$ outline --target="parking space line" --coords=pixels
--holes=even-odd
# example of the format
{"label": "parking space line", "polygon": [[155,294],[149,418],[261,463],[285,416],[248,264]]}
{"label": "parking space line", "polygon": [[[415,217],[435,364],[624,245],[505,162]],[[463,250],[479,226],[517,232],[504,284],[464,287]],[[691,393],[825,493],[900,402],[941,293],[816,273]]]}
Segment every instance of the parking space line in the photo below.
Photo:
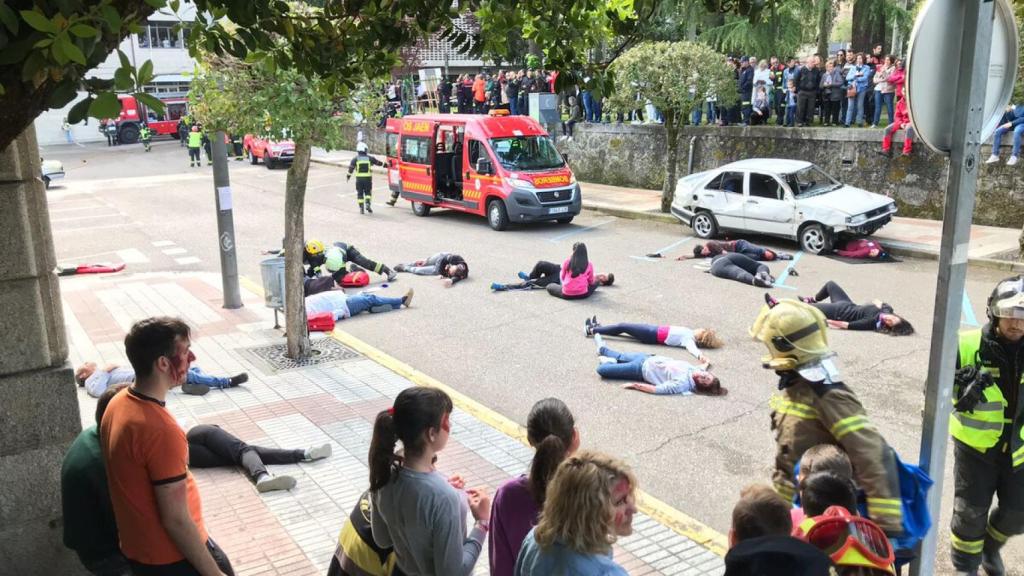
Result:
{"label": "parking space line", "polygon": [[975,314],[969,297],[966,291],[964,290],[962,304],[964,320],[963,323],[969,326],[976,327],[980,326]]}
{"label": "parking space line", "polygon": [[590,226],[567,232],[549,239],[549,242],[556,243],[564,239],[575,235],[584,233],[614,221],[614,219],[610,219]]}
{"label": "parking space line", "polygon": [[[675,242],[665,247],[659,249],[652,253],[664,255],[667,252],[693,239],[695,237],[689,236]],[[631,258],[641,260],[652,262],[655,262],[661,260],[658,258],[654,258],[646,256],[630,256]]]}
{"label": "parking space line", "polygon": [[799,251],[794,254],[793,259],[792,259],[777,279],[775,285],[777,287],[786,287],[785,282],[790,275],[793,268],[803,255],[803,251]]}

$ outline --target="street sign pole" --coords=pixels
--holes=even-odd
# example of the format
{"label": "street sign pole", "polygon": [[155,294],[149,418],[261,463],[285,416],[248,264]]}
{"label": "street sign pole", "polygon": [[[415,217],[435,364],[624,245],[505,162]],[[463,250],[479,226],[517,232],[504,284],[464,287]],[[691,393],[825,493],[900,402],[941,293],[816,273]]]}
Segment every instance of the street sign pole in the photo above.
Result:
{"label": "street sign pole", "polygon": [[945,198],[941,250],[939,259],[934,318],[929,359],[920,461],[920,466],[935,482],[928,496],[928,507],[934,525],[919,545],[917,558],[911,565],[911,576],[929,576],[935,573],[937,531],[945,528],[939,525],[944,472],[948,438],[948,419],[952,409],[952,386],[967,265],[969,240],[980,161],[980,149],[993,30],[994,2],[990,0],[963,0],[961,52],[958,67],[960,76],[956,86],[949,169]]}
{"label": "street sign pole", "polygon": [[218,237],[224,304],[224,308],[237,309],[243,306],[240,293],[233,222],[233,204],[229,176],[226,145],[224,141],[225,136],[222,131],[216,131],[211,142],[213,159],[213,171],[217,212]]}

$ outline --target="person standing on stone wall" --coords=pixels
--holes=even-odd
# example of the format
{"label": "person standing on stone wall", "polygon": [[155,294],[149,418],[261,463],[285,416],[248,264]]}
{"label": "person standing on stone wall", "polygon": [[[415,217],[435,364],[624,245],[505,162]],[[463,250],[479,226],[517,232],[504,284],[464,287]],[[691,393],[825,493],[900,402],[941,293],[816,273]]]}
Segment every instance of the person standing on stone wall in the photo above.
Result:
{"label": "person standing on stone wall", "polygon": [[808,56],[805,65],[798,70],[794,77],[797,89],[797,115],[796,122],[798,126],[805,127],[810,126],[814,120],[814,113],[821,80],[821,70],[816,66],[816,56]]}

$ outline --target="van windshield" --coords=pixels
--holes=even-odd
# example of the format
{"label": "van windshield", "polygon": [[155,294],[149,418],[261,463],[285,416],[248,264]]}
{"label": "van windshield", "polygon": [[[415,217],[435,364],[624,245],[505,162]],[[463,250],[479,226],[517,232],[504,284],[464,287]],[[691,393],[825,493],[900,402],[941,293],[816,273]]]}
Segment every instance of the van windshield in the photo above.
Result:
{"label": "van windshield", "polygon": [[523,136],[521,137],[497,138],[490,140],[490,145],[498,160],[505,169],[529,171],[534,170],[548,170],[561,167],[566,164],[548,136]]}

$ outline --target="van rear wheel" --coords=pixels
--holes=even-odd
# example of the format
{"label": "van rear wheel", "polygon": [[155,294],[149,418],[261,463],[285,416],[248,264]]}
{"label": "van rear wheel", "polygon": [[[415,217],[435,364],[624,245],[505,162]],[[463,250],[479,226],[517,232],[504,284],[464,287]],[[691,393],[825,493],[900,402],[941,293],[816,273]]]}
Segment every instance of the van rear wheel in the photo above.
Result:
{"label": "van rear wheel", "polygon": [[491,200],[488,204],[488,221],[492,229],[496,231],[502,231],[507,228],[509,221],[507,210],[502,200],[496,198]]}
{"label": "van rear wheel", "polygon": [[421,202],[411,202],[412,208],[413,213],[417,216],[422,217],[427,217],[430,213],[431,207]]}

